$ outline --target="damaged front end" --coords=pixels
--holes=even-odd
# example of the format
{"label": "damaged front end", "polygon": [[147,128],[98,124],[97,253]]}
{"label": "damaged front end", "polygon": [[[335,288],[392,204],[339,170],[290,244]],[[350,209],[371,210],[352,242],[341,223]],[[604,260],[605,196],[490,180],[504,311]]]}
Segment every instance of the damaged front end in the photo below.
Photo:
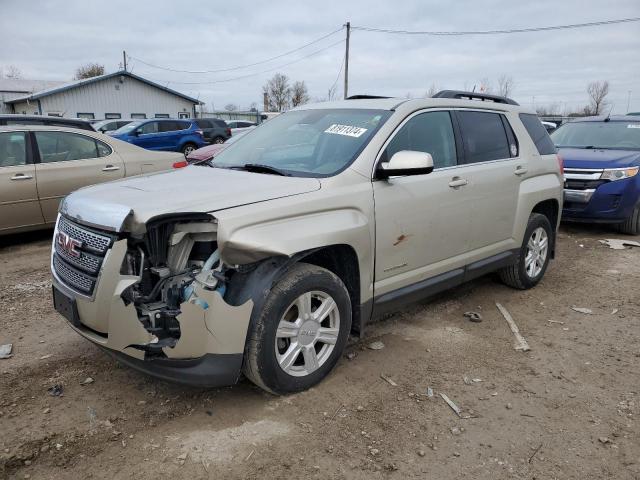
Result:
{"label": "damaged front end", "polygon": [[[57,309],[67,317],[75,330],[117,356],[125,363],[160,377],[190,383],[213,385],[233,383],[239,376],[247,331],[254,303],[249,299],[240,304],[230,304],[225,299],[228,287],[237,271],[220,260],[217,238],[217,220],[210,215],[200,213],[159,216],[147,222],[143,230],[130,229],[132,233],[104,230],[64,216],[64,209],[57,222],[52,253],[52,268],[54,279],[54,299]],[[64,305],[66,297],[71,303]]]}

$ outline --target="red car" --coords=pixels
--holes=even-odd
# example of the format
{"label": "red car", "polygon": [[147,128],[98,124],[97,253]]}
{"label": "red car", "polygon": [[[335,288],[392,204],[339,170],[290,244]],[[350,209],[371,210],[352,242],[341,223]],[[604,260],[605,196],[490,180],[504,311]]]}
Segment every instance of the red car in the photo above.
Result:
{"label": "red car", "polygon": [[247,133],[249,131],[244,131],[236,134],[224,143],[218,144],[211,144],[191,152],[186,158],[187,159],[173,163],[173,168],[182,168],[192,164],[196,164],[211,160],[214,156],[218,154]]}

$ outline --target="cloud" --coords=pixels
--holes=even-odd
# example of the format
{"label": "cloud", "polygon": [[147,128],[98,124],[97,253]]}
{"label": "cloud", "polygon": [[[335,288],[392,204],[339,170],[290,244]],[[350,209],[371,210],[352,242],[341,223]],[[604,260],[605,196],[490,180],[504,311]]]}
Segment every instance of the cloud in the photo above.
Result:
{"label": "cloud", "polygon": [[[2,0],[0,56],[3,63],[16,65],[30,78],[61,80],[70,79],[79,65],[89,62],[104,63],[109,72],[117,69],[124,51],[147,62],[185,70],[207,70],[256,62],[293,49],[340,27],[348,19],[354,25],[415,30],[457,30],[515,28],[585,22],[640,15],[638,1],[585,2],[581,0],[518,2],[504,0],[443,2],[412,0],[376,4],[363,0],[342,1],[214,2],[125,1],[115,0],[101,3],[73,0],[63,2]],[[468,89],[485,77],[495,82],[502,73],[515,79],[514,98],[524,104],[558,103],[577,108],[587,103],[586,86],[590,81],[609,79],[615,112],[626,111],[628,92],[632,91],[631,110],[640,110],[640,57],[637,53],[640,22],[602,27],[547,32],[489,36],[443,37],[398,35],[353,31],[350,56],[350,93],[422,96],[433,82],[441,88]],[[246,107],[253,102],[261,104],[261,87],[274,72],[222,83],[208,83],[275,68],[295,80],[306,80],[312,98],[324,96],[338,75],[345,52],[340,44],[307,59],[279,69],[276,68],[339,40],[343,31],[301,51],[269,63],[237,71],[193,75],[157,70],[134,60],[129,63],[134,72],[201,99],[219,108],[230,102]],[[204,82],[199,85],[185,85],[180,82]],[[337,82],[342,92],[342,78]]]}

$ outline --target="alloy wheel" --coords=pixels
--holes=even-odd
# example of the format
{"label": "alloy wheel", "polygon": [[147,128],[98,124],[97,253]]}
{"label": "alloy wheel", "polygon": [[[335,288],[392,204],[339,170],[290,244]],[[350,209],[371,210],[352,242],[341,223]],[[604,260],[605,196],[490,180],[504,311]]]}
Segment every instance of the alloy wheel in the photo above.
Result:
{"label": "alloy wheel", "polygon": [[549,238],[545,229],[541,227],[537,227],[532,233],[528,241],[525,259],[525,269],[526,273],[529,278],[534,278],[538,276],[544,267],[548,254]]}

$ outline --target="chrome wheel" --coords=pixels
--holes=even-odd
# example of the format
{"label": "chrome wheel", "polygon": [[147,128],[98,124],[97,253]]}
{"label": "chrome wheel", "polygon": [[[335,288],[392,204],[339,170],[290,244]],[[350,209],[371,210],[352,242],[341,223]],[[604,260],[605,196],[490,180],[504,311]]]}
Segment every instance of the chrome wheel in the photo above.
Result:
{"label": "chrome wheel", "polygon": [[529,278],[534,278],[538,276],[544,267],[548,253],[549,240],[548,235],[544,228],[538,226],[532,233],[528,241],[525,259],[525,269],[526,273]]}
{"label": "chrome wheel", "polygon": [[225,140],[223,138],[219,137],[217,137],[214,141],[215,144],[220,144],[224,143]]}
{"label": "chrome wheel", "polygon": [[287,374],[294,376],[307,376],[319,368],[329,359],[338,339],[340,328],[340,316],[337,304],[331,296],[324,292],[318,291],[311,291],[301,295],[287,308],[278,325],[275,341],[275,350],[278,363]]}

